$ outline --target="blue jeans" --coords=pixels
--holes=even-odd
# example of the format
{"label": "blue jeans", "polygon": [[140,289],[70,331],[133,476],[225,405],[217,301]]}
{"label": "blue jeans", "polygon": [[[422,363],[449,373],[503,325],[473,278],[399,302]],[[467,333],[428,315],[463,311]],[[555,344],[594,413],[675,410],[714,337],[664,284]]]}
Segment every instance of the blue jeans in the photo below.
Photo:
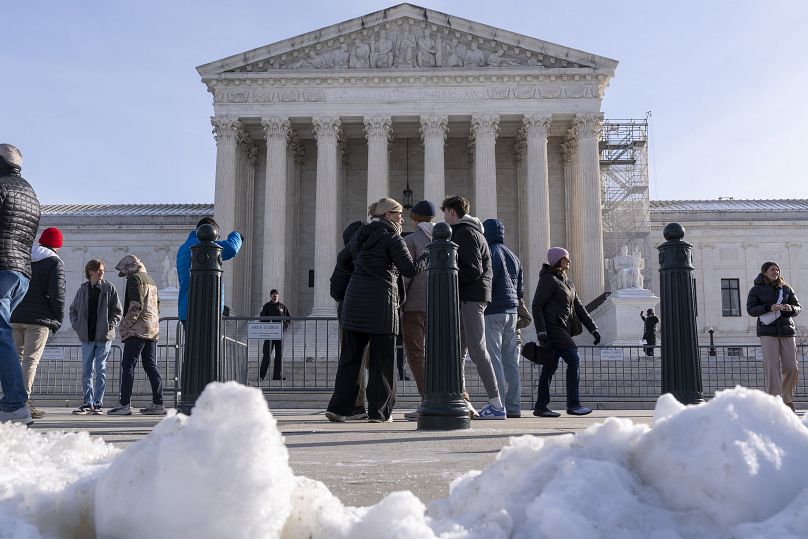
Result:
{"label": "blue jeans", "polygon": [[[81,347],[83,367],[82,380],[84,395],[84,403],[97,407],[102,407],[106,383],[106,365],[107,359],[110,353],[112,341],[90,341],[92,342],[82,342]],[[93,384],[93,371],[95,371],[95,384]]]}
{"label": "blue jeans", "polygon": [[124,348],[121,363],[120,405],[129,405],[134,381],[134,373],[138,358],[142,358],[143,368],[147,375],[152,389],[152,403],[163,405],[162,379],[156,365],[157,353],[157,342],[136,337],[128,337],[124,343]]}
{"label": "blue jeans", "polygon": [[[567,363],[566,386],[567,410],[580,407],[579,392],[580,361],[576,347],[573,347],[555,351],[556,360],[560,357]],[[549,387],[553,376],[558,368],[558,361],[556,361],[555,366],[551,368],[542,365],[538,388],[538,395],[535,407],[536,412],[546,409],[550,401]]]}
{"label": "blue jeans", "polygon": [[0,401],[0,409],[4,412],[13,412],[23,407],[28,399],[28,395],[24,386],[20,358],[13,339],[13,331],[10,321],[12,312],[23,299],[28,289],[29,279],[18,272],[7,270],[0,270],[0,382],[3,392],[3,397]]}
{"label": "blue jeans", "polygon": [[521,412],[521,388],[519,368],[519,356],[516,337],[516,331],[517,313],[500,313],[485,316],[486,346],[490,357],[500,393],[506,388],[503,402],[506,409],[509,414]]}

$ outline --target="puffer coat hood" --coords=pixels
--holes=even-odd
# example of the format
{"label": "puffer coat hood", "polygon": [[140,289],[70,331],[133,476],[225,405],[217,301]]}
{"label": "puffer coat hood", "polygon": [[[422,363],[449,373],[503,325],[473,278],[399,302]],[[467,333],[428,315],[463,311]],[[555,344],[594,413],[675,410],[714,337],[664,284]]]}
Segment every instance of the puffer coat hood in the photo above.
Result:
{"label": "puffer coat hood", "polygon": [[494,244],[503,244],[504,242],[505,228],[503,223],[497,219],[488,219],[483,222],[485,239],[490,246]]}

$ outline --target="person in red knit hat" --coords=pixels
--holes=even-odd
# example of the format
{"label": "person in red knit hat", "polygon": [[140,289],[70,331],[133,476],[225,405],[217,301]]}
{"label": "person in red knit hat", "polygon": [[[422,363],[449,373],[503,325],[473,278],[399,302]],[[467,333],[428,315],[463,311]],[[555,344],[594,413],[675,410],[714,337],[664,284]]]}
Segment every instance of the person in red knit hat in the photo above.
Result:
{"label": "person in red knit hat", "polygon": [[[61,326],[64,317],[65,283],[64,265],[57,252],[62,246],[64,240],[59,228],[51,227],[44,229],[39,238],[39,245],[33,245],[31,252],[31,261],[32,275],[27,292],[23,300],[14,310],[11,317],[14,341],[21,359],[24,386],[30,398],[39,362],[51,332],[56,332]],[[44,412],[36,408],[30,399],[28,405],[33,419],[39,419],[44,416]]]}

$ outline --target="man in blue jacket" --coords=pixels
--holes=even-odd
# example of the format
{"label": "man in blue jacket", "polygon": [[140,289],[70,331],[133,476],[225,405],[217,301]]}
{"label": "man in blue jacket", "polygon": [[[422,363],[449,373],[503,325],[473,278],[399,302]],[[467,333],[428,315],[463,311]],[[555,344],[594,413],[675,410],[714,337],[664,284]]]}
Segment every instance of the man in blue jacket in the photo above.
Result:
{"label": "man in blue jacket", "polygon": [[[182,322],[187,321],[188,291],[190,279],[191,259],[191,247],[198,243],[196,229],[205,224],[210,224],[218,231],[219,227],[216,221],[210,217],[205,217],[198,222],[196,228],[190,232],[187,239],[178,249],[176,265],[179,284],[178,307],[178,319]],[[220,240],[216,242],[222,249],[222,260],[232,259],[239,251],[243,242],[243,238],[239,232],[232,231],[225,240]],[[224,289],[222,289],[222,298],[224,301]]]}
{"label": "man in blue jacket", "polygon": [[508,418],[521,418],[521,388],[519,368],[519,357],[516,334],[519,302],[523,295],[523,273],[520,261],[512,251],[504,245],[505,228],[502,222],[496,219],[488,219],[483,222],[484,234],[490,250],[492,273],[492,298],[485,311],[485,322],[486,344],[500,391],[506,388],[504,402]]}

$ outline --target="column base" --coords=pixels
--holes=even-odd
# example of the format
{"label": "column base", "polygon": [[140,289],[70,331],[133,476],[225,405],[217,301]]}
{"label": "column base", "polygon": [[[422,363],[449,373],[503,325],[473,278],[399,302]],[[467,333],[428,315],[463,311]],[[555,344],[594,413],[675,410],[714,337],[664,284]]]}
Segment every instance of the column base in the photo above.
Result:
{"label": "column base", "polygon": [[447,394],[426,395],[419,408],[418,430],[462,430],[470,428],[470,421],[469,412],[462,398],[452,398]]}

